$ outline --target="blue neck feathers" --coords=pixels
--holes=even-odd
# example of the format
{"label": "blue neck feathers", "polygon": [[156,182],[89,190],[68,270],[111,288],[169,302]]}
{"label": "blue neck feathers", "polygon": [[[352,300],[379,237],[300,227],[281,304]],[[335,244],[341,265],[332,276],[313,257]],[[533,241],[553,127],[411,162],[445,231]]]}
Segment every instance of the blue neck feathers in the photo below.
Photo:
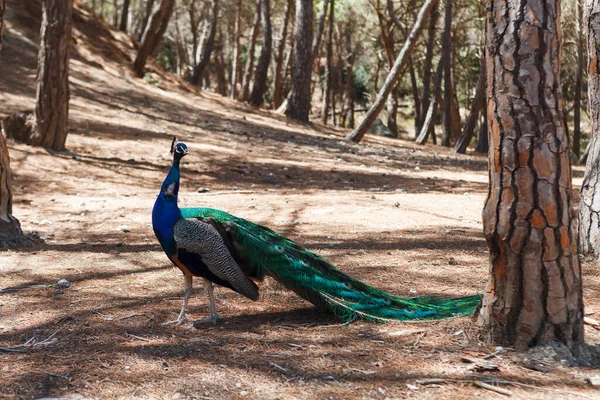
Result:
{"label": "blue neck feathers", "polygon": [[168,255],[174,255],[176,251],[173,229],[175,224],[182,218],[181,212],[177,204],[177,199],[179,187],[180,175],[179,167],[180,159],[176,156],[173,161],[173,164],[169,172],[162,185],[161,190],[155,202],[152,213],[152,220],[154,232],[162,247]]}

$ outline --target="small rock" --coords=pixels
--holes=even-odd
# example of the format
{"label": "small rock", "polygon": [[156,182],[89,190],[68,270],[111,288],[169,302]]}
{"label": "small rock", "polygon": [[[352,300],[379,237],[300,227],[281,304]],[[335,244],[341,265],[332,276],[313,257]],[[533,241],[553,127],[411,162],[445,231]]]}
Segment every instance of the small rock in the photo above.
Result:
{"label": "small rock", "polygon": [[418,390],[418,386],[411,384],[407,384],[406,386],[411,390]]}
{"label": "small rock", "polygon": [[72,285],[71,284],[68,280],[64,279],[59,279],[57,282],[57,286],[60,288],[68,288]]}
{"label": "small rock", "polygon": [[458,265],[458,262],[452,257],[451,256],[448,260],[448,264],[451,265]]}
{"label": "small rock", "polygon": [[406,193],[406,189],[404,188],[399,188],[395,190],[396,192],[401,193]]}
{"label": "small rock", "polygon": [[254,205],[250,205],[249,204],[248,209],[254,209],[257,207]]}
{"label": "small rock", "polygon": [[55,294],[62,294],[65,292],[61,289],[56,289],[55,292]]}
{"label": "small rock", "polygon": [[82,158],[80,157],[81,156],[76,155],[72,156],[72,159],[77,161],[81,161]]}
{"label": "small rock", "polygon": [[386,394],[386,392],[382,387],[378,387],[377,390],[379,394],[384,395]]}
{"label": "small rock", "polygon": [[595,386],[600,386],[600,375],[593,375],[588,377],[587,376],[586,380],[590,385]]}
{"label": "small rock", "polygon": [[130,228],[126,225],[120,225],[117,227],[117,231],[118,230],[122,232],[126,232],[124,233],[130,232]]}
{"label": "small rock", "polygon": [[240,396],[244,397],[248,395],[249,393],[248,391],[244,390],[239,392]]}
{"label": "small rock", "polygon": [[456,336],[463,334],[464,332],[465,331],[461,329],[461,330],[456,331],[451,335]]}
{"label": "small rock", "polygon": [[210,191],[210,189],[205,187],[201,187],[197,189],[197,192],[200,193],[205,193]]}
{"label": "small rock", "polygon": [[415,289],[410,289],[410,293],[412,294],[416,294],[417,292],[417,290]]}
{"label": "small rock", "polygon": [[325,380],[329,381],[333,381],[336,379],[333,376],[329,375],[328,375],[324,377]]}

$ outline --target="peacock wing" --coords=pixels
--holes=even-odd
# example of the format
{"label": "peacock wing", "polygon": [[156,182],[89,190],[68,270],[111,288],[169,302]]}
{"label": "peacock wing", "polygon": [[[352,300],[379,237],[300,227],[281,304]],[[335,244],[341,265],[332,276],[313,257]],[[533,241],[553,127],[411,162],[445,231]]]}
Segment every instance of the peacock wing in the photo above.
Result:
{"label": "peacock wing", "polygon": [[[216,283],[226,286],[253,300],[258,300],[258,287],[244,272],[237,263],[226,245],[221,235],[213,225],[200,219],[184,219],[177,222],[174,227],[174,235],[178,253],[180,259],[192,260],[196,259],[208,271],[207,278],[213,280],[210,275],[214,275]],[[188,265],[193,269],[194,265]]]}

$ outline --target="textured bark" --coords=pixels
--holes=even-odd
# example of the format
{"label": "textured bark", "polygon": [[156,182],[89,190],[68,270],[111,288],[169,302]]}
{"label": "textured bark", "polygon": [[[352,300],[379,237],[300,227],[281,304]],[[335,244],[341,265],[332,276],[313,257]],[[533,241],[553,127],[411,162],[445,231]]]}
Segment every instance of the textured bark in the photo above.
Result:
{"label": "textured bark", "polygon": [[435,88],[433,98],[429,105],[423,122],[421,126],[421,129],[415,141],[418,144],[422,144],[426,143],[429,136],[432,136],[433,143],[436,143],[436,141],[433,123],[435,113],[438,107],[438,99],[440,98],[441,86],[443,75],[444,60],[443,57],[439,61],[436,70]]}
{"label": "textured bark", "polygon": [[294,40],[292,75],[292,85],[287,104],[286,115],[290,118],[303,122],[308,122],[310,110],[310,95],[312,63],[312,48],[313,34],[312,30],[313,16],[313,0],[296,0],[296,15],[295,22],[296,30]]}
{"label": "textured bark", "polygon": [[256,68],[252,92],[250,98],[249,103],[257,107],[262,105],[264,94],[266,89],[268,70],[271,58],[272,46],[272,36],[270,10],[270,5],[269,0],[261,0],[261,10],[262,14],[261,19],[262,23],[263,39],[261,51]]}
{"label": "textured bark", "polygon": [[444,60],[444,101],[443,124],[441,143],[442,146],[446,147],[450,147],[450,139],[452,136],[452,102],[453,90],[451,74],[452,76],[452,59],[451,61],[452,47],[451,35],[452,27],[452,1],[446,1],[445,16],[445,27],[442,42],[442,56]]}
{"label": "textured bark", "polygon": [[36,122],[30,138],[26,141],[32,145],[59,150],[64,149],[68,132],[69,90],[69,63],[72,39],[72,0],[44,0],[42,4],[42,23],[40,33],[40,46],[38,54],[38,62],[35,117]]}
{"label": "textured bark", "polygon": [[576,0],[577,14],[577,21],[576,25],[577,35],[577,67],[574,91],[574,125],[572,149],[573,153],[579,158],[580,152],[581,126],[580,120],[581,112],[581,98],[584,62],[583,49],[583,37],[581,24],[583,23],[581,0]]}
{"label": "textured bark", "polygon": [[483,213],[484,232],[490,251],[490,273],[479,316],[489,338],[495,343],[522,349],[534,346],[559,342],[577,352],[583,342],[583,311],[581,273],[577,248],[577,220],[572,203],[570,152],[563,123],[560,77],[560,0],[489,0],[487,4],[487,111],[490,134],[489,166],[490,186]]}
{"label": "textured bark", "polygon": [[129,14],[130,0],[124,0],[120,23],[119,30],[125,32],[127,31],[127,29]]}
{"label": "textured bark", "polygon": [[213,49],[215,40],[217,23],[218,23],[218,14],[219,0],[213,0],[209,30],[208,37],[198,64],[194,69],[193,74],[191,79],[191,83],[195,85],[199,85],[201,81],[202,76],[209,63],[210,59]]}
{"label": "textured bark", "polygon": [[472,139],[475,128],[485,101],[485,90],[486,76],[485,63],[482,63],[474,98],[471,107],[470,112],[461,135],[457,140],[454,147],[454,151],[458,153],[464,154]]}
{"label": "textured bark", "polygon": [[597,258],[600,256],[600,139],[599,133],[600,129],[600,70],[599,66],[600,46],[600,0],[585,0],[585,18],[588,29],[588,88],[592,138],[582,158],[587,154],[586,168],[581,190],[580,210],[579,215],[580,220],[579,231],[579,248],[581,253],[585,255],[592,255]]}
{"label": "textured bark", "polygon": [[423,26],[424,20],[431,11],[433,7],[437,4],[437,0],[426,0],[421,9],[413,27],[401,51],[389,73],[374,103],[367,113],[365,117],[361,122],[358,127],[351,132],[346,137],[347,140],[351,140],[355,142],[360,142],[364,135],[376,119],[383,107],[389,94],[402,74],[408,58],[415,45]]}
{"label": "textured bark", "polygon": [[277,53],[275,63],[274,81],[273,98],[273,108],[277,108],[281,105],[282,101],[283,73],[282,72],[287,34],[289,22],[293,8],[293,0],[287,0],[285,15],[279,36],[279,40],[277,48]]}
{"label": "textured bark", "polygon": [[238,84],[240,80],[241,72],[241,33],[242,27],[241,23],[242,5],[242,0],[237,0],[236,13],[234,31],[234,44],[232,64],[231,84],[230,97],[234,99],[238,99]]}
{"label": "textured bark", "polygon": [[243,77],[242,90],[240,98],[241,101],[247,101],[249,97],[250,87],[250,82],[252,75],[254,67],[255,52],[256,44],[258,37],[261,19],[261,0],[256,0],[256,5],[255,18],[253,24],[251,39],[248,50],[248,56]]}
{"label": "textured bark", "polygon": [[162,0],[159,4],[154,7],[150,16],[145,30],[142,36],[141,43],[135,60],[133,64],[133,70],[138,77],[143,77],[147,60],[156,47],[159,43],[163,35],[174,8],[174,0]]}
{"label": "textured bark", "polygon": [[[332,75],[333,71],[333,41],[334,19],[334,0],[330,0],[329,13],[326,48],[326,65],[323,92],[322,115],[322,123],[327,124],[331,104],[333,77]],[[335,105],[332,110],[335,112]],[[335,121],[335,116],[333,116],[333,121]]]}
{"label": "textured bark", "polygon": [[431,93],[431,81],[433,62],[435,38],[436,38],[436,28],[439,15],[438,7],[436,6],[432,11],[429,18],[428,35],[425,59],[424,61],[423,82],[423,91],[421,99],[422,102],[421,107],[421,121],[419,121],[419,131],[415,132],[415,137],[417,137],[422,127],[423,121],[425,120],[430,101]]}

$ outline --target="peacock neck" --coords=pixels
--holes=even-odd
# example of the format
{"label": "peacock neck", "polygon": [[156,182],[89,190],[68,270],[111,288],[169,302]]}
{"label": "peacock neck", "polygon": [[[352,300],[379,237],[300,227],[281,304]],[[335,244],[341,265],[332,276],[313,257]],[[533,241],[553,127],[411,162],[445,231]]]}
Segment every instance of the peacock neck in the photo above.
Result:
{"label": "peacock neck", "polygon": [[174,158],[173,164],[162,185],[153,209],[152,216],[153,227],[155,234],[165,251],[169,254],[175,254],[175,242],[173,232],[174,225],[183,217],[177,203],[180,177],[179,166],[179,159]]}

